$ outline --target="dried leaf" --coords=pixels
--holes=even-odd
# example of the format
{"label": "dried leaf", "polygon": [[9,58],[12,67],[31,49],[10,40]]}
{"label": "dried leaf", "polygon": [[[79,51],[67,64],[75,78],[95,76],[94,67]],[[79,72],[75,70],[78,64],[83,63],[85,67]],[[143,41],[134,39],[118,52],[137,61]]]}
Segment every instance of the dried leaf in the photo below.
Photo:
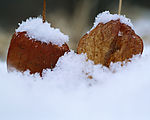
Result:
{"label": "dried leaf", "polygon": [[18,70],[23,72],[27,70],[30,70],[31,75],[33,73],[39,72],[42,77],[42,73],[43,69],[52,68],[50,69],[54,68],[56,63],[60,56],[64,55],[65,52],[69,51],[69,47],[65,44],[60,47],[56,45],[44,43],[42,43],[33,39],[29,40],[29,37],[27,37],[26,32],[22,32],[18,33],[15,33],[12,38],[9,49],[8,53],[7,60],[8,71],[12,71],[13,69],[14,68]]}
{"label": "dried leaf", "polygon": [[91,31],[90,32],[90,33],[83,36],[80,40],[77,51],[79,54],[84,53],[86,53],[88,58],[89,59],[93,61],[94,61],[95,64],[101,64],[105,66],[109,67],[110,63],[113,62],[124,61],[128,59],[133,57],[133,55],[140,54],[142,54],[143,50],[143,42],[141,38],[137,35],[135,33],[129,26],[123,23],[120,23],[120,20],[113,20],[105,24],[101,23],[98,24],[96,28]]}

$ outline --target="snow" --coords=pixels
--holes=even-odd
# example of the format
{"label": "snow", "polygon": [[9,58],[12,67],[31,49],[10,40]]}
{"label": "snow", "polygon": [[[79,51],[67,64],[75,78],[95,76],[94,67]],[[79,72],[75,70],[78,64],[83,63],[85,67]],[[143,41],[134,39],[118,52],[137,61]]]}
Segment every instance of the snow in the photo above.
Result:
{"label": "snow", "polygon": [[94,24],[91,30],[86,33],[88,33],[92,30],[100,23],[106,24],[108,22],[112,20],[118,20],[119,19],[121,23],[123,23],[129,26],[133,29],[134,29],[133,24],[132,24],[130,19],[126,18],[124,14],[124,16],[122,15],[114,14],[110,14],[110,12],[108,11],[104,11],[106,12],[103,12],[97,15],[97,18],[96,16]]}
{"label": "snow", "polygon": [[[43,78],[40,78],[38,74],[30,76],[28,71],[23,74],[19,73],[20,72],[7,73],[6,64],[2,62],[0,64],[0,106],[0,120],[150,120],[150,64],[149,66],[150,58],[150,46],[145,47],[144,53],[141,57],[137,55],[132,58],[132,62],[124,65],[123,67],[120,67],[120,63],[111,64],[111,68],[109,69],[100,65],[95,65],[90,61],[86,61],[86,55],[82,54],[78,55],[72,51],[70,53],[66,54],[60,58],[55,69],[53,71],[49,70],[45,70]],[[93,76],[93,79],[89,79],[88,76]]]}
{"label": "snow", "polygon": [[51,27],[51,24],[47,22],[43,23],[43,20],[40,18],[30,18],[25,21],[24,23],[24,21],[20,24],[19,22],[19,26],[17,30],[16,28],[16,32],[25,32],[26,30],[28,37],[32,38],[30,39],[35,39],[35,40],[47,43],[47,44],[51,42],[53,44],[61,46],[65,43],[67,43],[69,41],[69,37],[68,36],[63,34],[59,29],[54,29],[56,28]]}
{"label": "snow", "polygon": [[122,36],[124,34],[120,31],[119,30],[118,36]]}

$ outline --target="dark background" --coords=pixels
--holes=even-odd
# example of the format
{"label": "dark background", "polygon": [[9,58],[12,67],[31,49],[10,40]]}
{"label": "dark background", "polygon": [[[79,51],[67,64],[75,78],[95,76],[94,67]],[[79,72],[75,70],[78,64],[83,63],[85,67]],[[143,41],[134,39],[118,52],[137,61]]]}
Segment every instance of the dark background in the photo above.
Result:
{"label": "dark background", "polygon": [[[41,15],[42,11],[43,4],[43,0],[1,0],[0,7],[0,16],[1,14],[0,23],[1,27],[5,29],[10,30],[12,27],[17,25],[17,23],[31,16],[36,16]],[[65,11],[66,13],[67,14],[71,16],[69,17],[74,17],[71,15],[75,12],[76,6],[77,6],[79,2],[86,1],[91,3],[92,9],[90,12],[90,17],[92,18],[89,22],[93,21],[94,17],[95,16],[100,12],[105,10],[109,10],[111,5],[118,6],[118,1],[120,0],[47,0],[47,12],[50,13],[51,13],[59,9]],[[128,4],[133,6],[138,6],[143,7],[150,8],[150,4],[149,0],[123,0],[123,5],[124,5]],[[126,9],[124,6],[122,11]],[[116,7],[115,10],[112,10],[117,12],[117,11]]]}

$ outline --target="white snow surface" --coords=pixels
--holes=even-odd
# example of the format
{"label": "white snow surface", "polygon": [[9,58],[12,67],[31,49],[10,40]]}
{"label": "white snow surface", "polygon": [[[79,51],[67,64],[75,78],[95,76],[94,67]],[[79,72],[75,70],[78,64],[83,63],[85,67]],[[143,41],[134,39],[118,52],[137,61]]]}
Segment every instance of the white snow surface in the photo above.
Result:
{"label": "white snow surface", "polygon": [[16,32],[24,32],[26,31],[29,38],[34,39],[38,41],[45,42],[45,43],[49,43],[51,42],[53,44],[61,46],[65,43],[66,43],[70,40],[69,39],[68,35],[64,35],[59,29],[56,29],[50,26],[52,25],[46,21],[44,24],[42,18],[37,17],[39,18],[37,18],[30,18],[25,21],[24,21],[20,24],[19,22],[19,26],[17,30],[16,28]]}
{"label": "white snow surface", "polygon": [[[150,120],[150,47],[145,47],[144,53],[141,57],[137,55],[132,58],[132,62],[124,65],[123,67],[120,67],[120,63],[111,64],[111,68],[110,69],[103,67],[100,65],[95,65],[90,61],[86,61],[86,55],[78,55],[72,51],[70,53],[66,54],[60,58],[55,69],[53,71],[49,70],[45,70],[42,78],[40,78],[38,74],[30,76],[28,71],[23,74],[18,72],[7,73],[6,64],[1,62],[0,67],[0,120]],[[93,79],[88,79],[87,76],[89,75],[93,76]]]}
{"label": "white snow surface", "polygon": [[86,33],[88,33],[96,27],[99,23],[103,23],[104,24],[112,20],[118,20],[119,19],[121,23],[123,23],[129,26],[133,29],[134,29],[133,24],[132,24],[130,19],[126,18],[124,14],[124,16],[122,15],[114,14],[110,14],[110,12],[108,11],[104,11],[106,12],[99,13],[95,19],[94,25],[93,26],[91,30]]}

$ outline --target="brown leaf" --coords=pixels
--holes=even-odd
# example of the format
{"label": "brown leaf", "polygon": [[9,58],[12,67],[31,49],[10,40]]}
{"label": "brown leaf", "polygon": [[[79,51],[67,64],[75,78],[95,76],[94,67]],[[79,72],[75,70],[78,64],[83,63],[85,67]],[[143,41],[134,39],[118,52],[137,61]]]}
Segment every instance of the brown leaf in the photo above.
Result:
{"label": "brown leaf", "polygon": [[143,50],[143,42],[141,38],[137,35],[135,33],[128,25],[121,23],[120,24],[120,20],[113,20],[105,24],[101,23],[98,24],[96,28],[91,31],[90,32],[90,33],[83,36],[80,40],[77,51],[79,54],[84,53],[86,53],[88,58],[89,59],[93,61],[94,61],[95,64],[101,64],[105,66],[109,67],[110,63],[113,62],[124,61],[128,59],[133,57],[133,55],[140,54],[142,54]]}
{"label": "brown leaf", "polygon": [[60,56],[64,55],[65,52],[69,51],[69,48],[67,44],[62,45],[62,47],[57,46],[50,43],[49,44],[45,43],[41,43],[40,41],[37,41],[34,39],[29,40],[29,37],[27,37],[26,32],[22,32],[18,33],[15,33],[12,38],[9,49],[8,53],[7,60],[8,71],[12,71],[13,69],[14,68],[18,70],[23,72],[29,69],[31,74],[38,72],[42,77],[42,73],[43,69],[52,68],[50,69],[54,68],[56,63]]}

